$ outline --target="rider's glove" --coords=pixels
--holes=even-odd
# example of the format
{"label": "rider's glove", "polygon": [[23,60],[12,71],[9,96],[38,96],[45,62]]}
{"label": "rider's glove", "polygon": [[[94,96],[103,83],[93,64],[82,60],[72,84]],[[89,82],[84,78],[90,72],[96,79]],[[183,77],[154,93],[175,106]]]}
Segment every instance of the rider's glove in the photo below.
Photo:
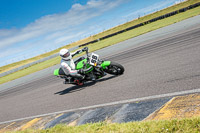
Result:
{"label": "rider's glove", "polygon": [[80,52],[83,50],[80,50],[76,51],[76,54],[82,53]]}
{"label": "rider's glove", "polygon": [[88,47],[84,47],[82,50],[83,51],[87,51],[88,49]]}

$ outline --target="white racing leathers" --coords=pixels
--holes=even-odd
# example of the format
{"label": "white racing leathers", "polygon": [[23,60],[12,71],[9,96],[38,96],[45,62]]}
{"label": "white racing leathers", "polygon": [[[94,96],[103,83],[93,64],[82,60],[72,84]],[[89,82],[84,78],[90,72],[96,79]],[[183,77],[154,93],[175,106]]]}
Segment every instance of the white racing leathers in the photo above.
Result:
{"label": "white racing leathers", "polygon": [[[78,75],[78,70],[75,69],[75,64],[72,58],[68,60],[66,60],[62,59],[61,62],[61,67],[66,75],[69,76],[76,77],[77,78],[81,78],[82,80],[83,76],[79,74]],[[70,53],[72,57],[83,52],[81,51],[83,50],[79,50],[73,53]]]}

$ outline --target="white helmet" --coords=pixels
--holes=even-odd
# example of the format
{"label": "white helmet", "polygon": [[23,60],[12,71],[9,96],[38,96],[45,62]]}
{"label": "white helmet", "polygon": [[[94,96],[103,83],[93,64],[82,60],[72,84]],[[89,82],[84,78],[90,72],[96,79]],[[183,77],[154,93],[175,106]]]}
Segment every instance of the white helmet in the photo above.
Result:
{"label": "white helmet", "polygon": [[72,57],[68,49],[61,49],[59,53],[62,58],[62,59],[67,60],[71,60],[72,58]]}

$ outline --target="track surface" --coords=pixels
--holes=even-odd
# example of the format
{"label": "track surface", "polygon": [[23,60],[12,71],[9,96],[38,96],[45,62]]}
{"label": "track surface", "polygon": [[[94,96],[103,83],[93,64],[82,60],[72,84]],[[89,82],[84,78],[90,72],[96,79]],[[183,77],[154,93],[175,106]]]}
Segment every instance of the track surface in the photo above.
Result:
{"label": "track surface", "polygon": [[125,71],[124,75],[117,77],[107,76],[95,84],[88,84],[84,87],[80,87],[69,85],[63,85],[61,79],[52,76],[52,71],[42,77],[33,81],[7,90],[0,93],[0,122],[21,118],[64,110],[77,108],[100,104],[123,100],[149,96],[155,95],[175,92],[200,88],[200,23],[191,28],[163,36],[159,38],[154,38],[141,44],[134,45],[128,48],[124,48],[123,51],[117,50],[108,55],[103,55],[109,60],[115,61],[121,64],[125,67]]}

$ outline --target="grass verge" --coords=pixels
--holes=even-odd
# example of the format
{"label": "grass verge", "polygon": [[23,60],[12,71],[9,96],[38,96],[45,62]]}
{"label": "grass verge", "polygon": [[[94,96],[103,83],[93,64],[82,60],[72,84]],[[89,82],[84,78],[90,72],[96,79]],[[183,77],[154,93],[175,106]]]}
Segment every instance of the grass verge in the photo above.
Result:
{"label": "grass verge", "polygon": [[64,125],[58,125],[52,128],[51,128],[44,130],[35,130],[29,129],[24,131],[10,132],[7,133],[11,133],[59,133],[107,133],[156,133],[160,132],[165,133],[173,133],[175,132],[180,133],[184,132],[185,133],[195,133],[200,132],[200,119],[199,117],[196,117],[192,118],[179,119],[169,120],[149,121],[134,122],[124,123],[119,124],[115,123],[109,124],[105,122],[91,124],[87,124],[79,126],[72,127],[62,124]]}
{"label": "grass verge", "polygon": [[[171,17],[161,20],[145,25],[136,29],[131,30],[123,33],[98,42],[93,44],[88,45],[90,52],[109,46],[123,41],[140,35],[146,33],[160,28],[166,26],[183,20],[200,14],[200,7],[198,7],[193,9],[192,9],[182,13],[180,13]],[[36,64],[30,67],[11,74],[5,76],[0,78],[0,84],[19,78],[32,73],[49,67],[59,63],[60,59],[59,57],[56,57],[41,63],[37,64]],[[133,21],[135,26],[136,22],[135,21],[137,21],[137,23],[143,22],[150,19],[163,14],[167,13],[167,11],[169,12],[182,8],[186,6],[188,6],[188,4],[193,4],[199,2],[200,0],[190,0],[185,2],[169,8],[171,10],[165,9],[159,12],[143,17],[134,21]],[[73,47],[79,45],[79,43],[83,43],[83,40],[67,46],[68,47]],[[104,36],[109,33],[110,34],[109,30],[103,33],[99,34],[98,38],[102,35]],[[124,28],[115,27],[120,29],[117,30],[120,30],[127,27],[125,26],[126,24],[122,25],[120,25]],[[51,52],[51,54],[55,53],[59,51],[59,49]],[[116,30],[114,27],[112,32],[115,31]],[[88,41],[86,38],[85,41]],[[130,22],[127,24],[128,25]]]}

